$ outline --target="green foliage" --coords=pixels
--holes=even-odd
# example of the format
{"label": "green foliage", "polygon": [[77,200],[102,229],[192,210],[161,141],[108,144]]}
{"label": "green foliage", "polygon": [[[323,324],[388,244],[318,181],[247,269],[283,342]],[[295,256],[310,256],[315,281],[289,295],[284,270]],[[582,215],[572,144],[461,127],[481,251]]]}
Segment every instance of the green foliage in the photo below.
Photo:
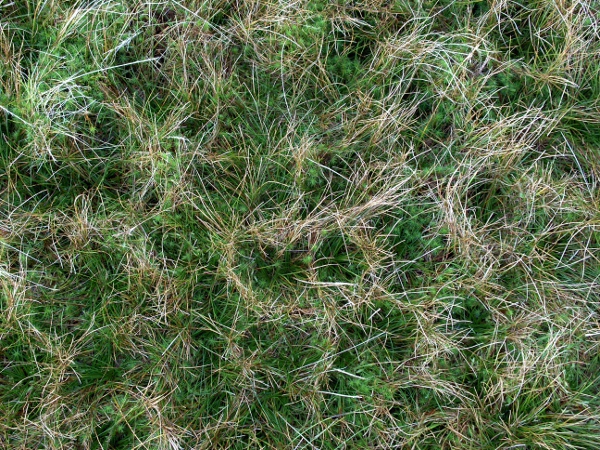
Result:
{"label": "green foliage", "polygon": [[599,447],[597,282],[600,277],[597,182],[600,141],[599,22],[592,7],[579,2],[400,1],[198,2],[26,1],[0,3],[0,432],[0,448],[322,448],[593,449]]}

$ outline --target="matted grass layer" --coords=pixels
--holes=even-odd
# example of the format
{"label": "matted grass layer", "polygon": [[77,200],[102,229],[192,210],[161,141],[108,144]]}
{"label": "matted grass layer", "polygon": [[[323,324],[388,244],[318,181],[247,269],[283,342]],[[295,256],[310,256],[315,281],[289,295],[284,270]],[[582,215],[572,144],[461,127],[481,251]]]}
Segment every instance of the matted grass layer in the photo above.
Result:
{"label": "matted grass layer", "polygon": [[600,5],[597,0],[482,1],[170,0],[0,0],[0,448],[13,449],[590,449],[600,449],[600,188]]}

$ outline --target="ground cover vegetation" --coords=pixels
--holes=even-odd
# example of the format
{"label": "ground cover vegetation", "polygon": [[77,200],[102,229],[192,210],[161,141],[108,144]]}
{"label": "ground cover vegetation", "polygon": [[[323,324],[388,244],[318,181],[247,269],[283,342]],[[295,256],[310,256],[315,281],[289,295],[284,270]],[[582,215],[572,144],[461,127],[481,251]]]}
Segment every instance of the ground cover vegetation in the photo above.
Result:
{"label": "ground cover vegetation", "polygon": [[0,447],[8,449],[314,449],[600,449],[600,285],[600,5],[598,1],[542,0],[394,0],[163,0],[0,0]]}

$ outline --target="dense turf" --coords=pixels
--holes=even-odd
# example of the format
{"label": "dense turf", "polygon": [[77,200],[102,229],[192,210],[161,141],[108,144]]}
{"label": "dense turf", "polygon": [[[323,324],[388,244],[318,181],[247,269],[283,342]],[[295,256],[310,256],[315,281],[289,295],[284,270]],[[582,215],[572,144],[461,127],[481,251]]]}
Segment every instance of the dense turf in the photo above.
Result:
{"label": "dense turf", "polygon": [[385,1],[135,0],[0,0],[0,449],[285,449],[600,449],[600,3],[596,0]]}

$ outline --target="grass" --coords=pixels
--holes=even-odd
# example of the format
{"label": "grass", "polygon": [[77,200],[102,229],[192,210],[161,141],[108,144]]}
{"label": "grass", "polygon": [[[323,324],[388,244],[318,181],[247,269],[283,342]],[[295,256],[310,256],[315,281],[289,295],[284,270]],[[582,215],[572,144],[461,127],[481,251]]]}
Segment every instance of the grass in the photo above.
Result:
{"label": "grass", "polygon": [[600,449],[599,353],[600,203],[600,5],[595,1],[280,1],[0,0],[0,447],[10,449],[178,449],[247,448],[392,449]]}

